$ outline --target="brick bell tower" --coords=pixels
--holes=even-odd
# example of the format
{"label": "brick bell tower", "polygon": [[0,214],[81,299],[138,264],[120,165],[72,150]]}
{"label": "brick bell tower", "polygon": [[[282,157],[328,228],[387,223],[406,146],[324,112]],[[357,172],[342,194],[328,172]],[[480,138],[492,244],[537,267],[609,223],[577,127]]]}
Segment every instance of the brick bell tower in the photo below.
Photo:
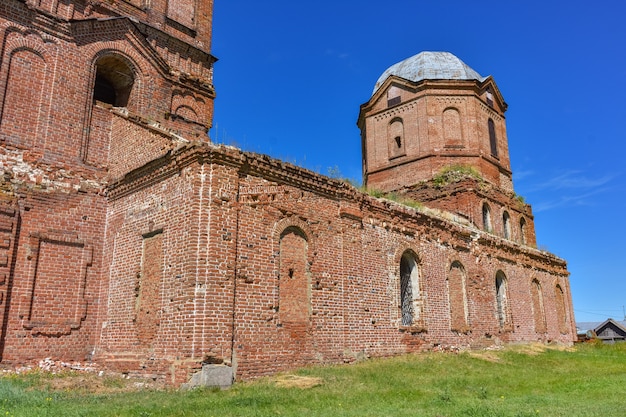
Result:
{"label": "brick bell tower", "polygon": [[535,245],[535,238],[532,209],[514,194],[504,114],[507,106],[492,76],[483,77],[450,52],[422,52],[388,68],[379,78],[369,101],[361,106],[357,124],[361,130],[364,182],[368,188],[403,194],[430,206],[452,212],[481,229],[524,244]]}
{"label": "brick bell tower", "polygon": [[213,0],[180,0],[5,0],[0,6],[0,33],[3,41],[0,74],[0,139],[9,145],[31,149],[37,153],[60,159],[72,158],[88,165],[107,166],[102,154],[108,145],[99,113],[94,107],[117,107],[189,139],[208,140],[207,132],[212,123],[214,91],[212,83],[212,68],[216,59],[210,55]]}
{"label": "brick bell tower", "polygon": [[68,361],[90,359],[96,350],[106,318],[110,257],[107,253],[107,234],[108,188],[111,183],[188,141],[209,142],[207,133],[212,124],[214,93],[212,76],[215,59],[210,53],[213,0],[1,0],[0,8],[0,242],[0,362],[9,364],[50,357]]}

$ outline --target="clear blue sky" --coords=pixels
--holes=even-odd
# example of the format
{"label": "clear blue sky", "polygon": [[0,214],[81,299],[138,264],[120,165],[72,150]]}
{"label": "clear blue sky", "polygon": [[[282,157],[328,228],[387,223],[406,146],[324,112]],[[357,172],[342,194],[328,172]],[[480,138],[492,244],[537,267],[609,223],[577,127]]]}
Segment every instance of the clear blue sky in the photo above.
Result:
{"label": "clear blue sky", "polygon": [[387,67],[422,51],[449,51],[484,76],[492,74],[508,105],[507,128],[515,189],[534,208],[538,246],[567,260],[577,321],[602,321],[610,316],[621,320],[626,299],[626,165],[624,161],[626,144],[626,5],[623,1],[537,0],[513,1],[325,0],[310,2],[278,0],[215,0],[214,27],[212,53],[220,59],[215,66],[214,82],[217,92],[212,140],[280,158],[324,174],[337,167],[345,177],[361,180],[360,134],[356,122],[360,105],[368,100],[377,79]]}

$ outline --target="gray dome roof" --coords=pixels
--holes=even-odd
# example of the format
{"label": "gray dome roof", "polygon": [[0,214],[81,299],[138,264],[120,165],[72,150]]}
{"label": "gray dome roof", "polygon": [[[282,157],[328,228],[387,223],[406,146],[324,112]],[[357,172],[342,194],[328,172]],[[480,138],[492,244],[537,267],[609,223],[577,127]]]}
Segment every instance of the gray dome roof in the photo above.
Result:
{"label": "gray dome roof", "polygon": [[487,77],[483,77],[454,55],[448,52],[431,52],[425,51],[411,57],[393,65],[386,70],[379,78],[374,87],[373,93],[375,93],[388,77],[393,75],[415,82],[427,79],[460,80],[475,80],[484,81]]}

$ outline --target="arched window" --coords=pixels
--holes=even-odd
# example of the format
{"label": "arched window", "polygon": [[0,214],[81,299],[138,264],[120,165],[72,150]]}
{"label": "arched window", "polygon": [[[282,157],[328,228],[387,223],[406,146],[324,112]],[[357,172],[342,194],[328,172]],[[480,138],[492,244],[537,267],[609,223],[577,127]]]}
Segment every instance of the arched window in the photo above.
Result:
{"label": "arched window", "polygon": [[416,256],[410,251],[405,251],[401,257],[400,268],[400,293],[401,315],[401,322],[403,326],[411,326],[419,317],[420,309],[416,307],[415,301],[419,298],[419,280]]}
{"label": "arched window", "polygon": [[100,101],[118,107],[127,107],[135,79],[135,75],[129,62],[121,56],[113,54],[107,54],[96,61],[96,73],[93,97],[95,101]]}
{"label": "arched window", "polygon": [[492,232],[491,218],[491,214],[489,205],[485,202],[482,207],[482,211],[483,229],[488,232]]}
{"label": "arched window", "polygon": [[503,232],[504,238],[509,239],[511,238],[510,216],[506,210],[503,214]]}
{"label": "arched window", "polygon": [[527,243],[526,238],[526,222],[525,218],[522,217],[520,220],[520,241],[522,244],[526,244]]}
{"label": "arched window", "polygon": [[497,140],[496,136],[495,125],[492,119],[490,119],[492,118],[488,119],[488,128],[490,145],[491,155],[496,158],[498,157]]}
{"label": "arched window", "polygon": [[560,284],[557,284],[555,288],[556,301],[556,305],[557,315],[560,332],[564,334],[568,333],[567,318],[567,313],[566,309],[564,292]]}
{"label": "arched window", "polygon": [[533,310],[535,326],[535,331],[538,333],[546,333],[546,325],[544,305],[543,300],[543,296],[541,286],[538,280],[534,279],[531,284],[531,294],[533,306]]}
{"label": "arched window", "polygon": [[496,290],[496,310],[499,326],[502,328],[507,324],[508,320],[508,313],[507,290],[507,282],[506,277],[502,271],[498,271],[496,275],[496,280],[495,284]]}
{"label": "arched window", "polygon": [[448,294],[449,298],[451,330],[455,331],[464,332],[468,331],[468,305],[466,293],[466,274],[463,266],[459,261],[454,261],[451,265],[448,278]]}
{"label": "arched window", "polygon": [[389,157],[393,158],[405,155],[405,151],[404,130],[403,122],[401,118],[394,118],[388,126],[388,143]]}

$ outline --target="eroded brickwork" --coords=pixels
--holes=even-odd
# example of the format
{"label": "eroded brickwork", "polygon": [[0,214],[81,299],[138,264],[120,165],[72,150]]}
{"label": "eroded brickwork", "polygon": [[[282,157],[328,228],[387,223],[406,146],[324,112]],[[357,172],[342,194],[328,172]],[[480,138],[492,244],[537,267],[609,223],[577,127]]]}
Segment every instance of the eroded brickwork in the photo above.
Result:
{"label": "eroded brickwork", "polygon": [[[117,252],[111,275],[126,287],[109,293],[108,305],[129,305],[129,314],[110,318],[101,352],[128,372],[139,366],[177,381],[202,363],[223,363],[235,367],[237,378],[247,379],[310,363],[347,362],[370,356],[383,356],[444,346],[475,347],[510,342],[539,341],[569,343],[573,337],[571,305],[567,306],[568,330],[558,322],[555,281],[566,287],[568,274],[563,260],[482,230],[465,221],[449,220],[444,213],[425,209],[416,210],[387,200],[371,198],[344,184],[275,160],[225,147],[189,145],[169,154],[158,173],[146,167],[127,176],[112,191],[116,215],[110,218]],[[129,254],[139,271],[142,256],[139,242],[150,224],[162,229],[166,292],[162,292],[161,323],[153,345],[161,360],[146,361],[139,343],[133,348],[134,274],[127,267]],[[402,324],[401,293],[401,258],[406,252],[415,256],[417,269],[412,286],[414,320],[408,325]],[[503,324],[498,318],[496,276],[504,277],[506,286]],[[535,282],[541,283],[545,308],[543,313],[533,311]],[[172,196],[185,184],[196,184],[183,199]],[[180,241],[173,237],[183,229],[190,238]],[[545,329],[537,326],[536,314],[544,315]],[[182,252],[199,254],[193,258],[177,256]],[[136,363],[119,355],[133,353]],[[183,371],[171,375],[172,364]],[[128,226],[138,221],[146,226]],[[187,363],[173,358],[188,357]],[[153,177],[168,178],[157,182]]]}
{"label": "eroded brickwork", "polygon": [[[343,183],[271,158],[209,143],[206,132],[211,122],[213,101],[212,66],[215,59],[209,54],[212,1],[139,2],[134,0],[99,1],[11,0],[0,3],[0,267],[0,357],[2,366],[50,357],[62,360],[94,360],[111,370],[162,379],[172,384],[184,383],[207,363],[230,367],[236,380],[253,378],[313,363],[339,363],[437,348],[464,348],[533,341],[571,343],[575,336],[568,274],[564,260],[536,249],[532,210],[513,194],[503,113],[506,108],[491,78],[475,83],[437,83],[417,86],[394,79],[361,110],[367,180],[424,203],[417,209],[382,198],[375,198]],[[463,176],[442,181],[432,178],[449,161],[476,166],[480,176]],[[410,139],[424,134],[421,145]]]}

